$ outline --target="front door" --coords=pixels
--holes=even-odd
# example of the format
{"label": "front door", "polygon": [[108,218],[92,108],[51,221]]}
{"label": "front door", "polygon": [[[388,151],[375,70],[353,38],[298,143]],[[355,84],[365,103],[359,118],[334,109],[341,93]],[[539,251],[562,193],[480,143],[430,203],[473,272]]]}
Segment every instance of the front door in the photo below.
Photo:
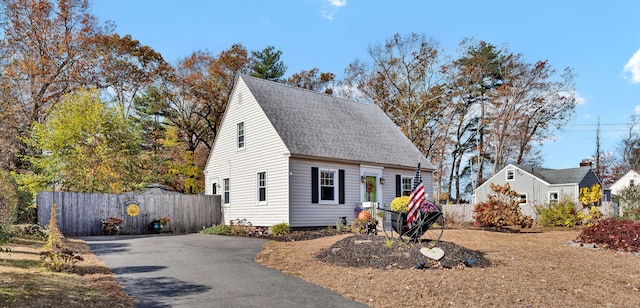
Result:
{"label": "front door", "polygon": [[377,177],[375,176],[366,176],[365,187],[365,202],[377,202]]}

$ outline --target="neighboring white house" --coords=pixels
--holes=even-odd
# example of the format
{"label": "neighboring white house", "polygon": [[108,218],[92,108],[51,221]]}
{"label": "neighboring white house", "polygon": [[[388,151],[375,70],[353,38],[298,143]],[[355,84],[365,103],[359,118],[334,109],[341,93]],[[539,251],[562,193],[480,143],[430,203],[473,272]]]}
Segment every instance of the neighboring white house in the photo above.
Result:
{"label": "neighboring white house", "polygon": [[523,214],[536,218],[536,214],[535,207],[538,206],[558,201],[562,195],[567,195],[574,199],[579,205],[579,192],[581,188],[585,187],[589,188],[596,183],[602,186],[602,182],[598,178],[593,170],[590,166],[582,166],[577,168],[559,169],[551,169],[536,167],[509,164],[477,188],[474,193],[474,204],[479,202],[488,200],[487,195],[494,193],[490,188],[491,183],[503,186],[507,183],[509,183],[510,188],[520,194],[522,202],[520,206]]}
{"label": "neighboring white house", "polygon": [[246,219],[256,226],[271,226],[283,222],[293,227],[313,227],[334,225],[339,217],[347,217],[351,222],[354,218],[354,208],[362,206],[364,202],[374,202],[387,205],[397,196],[410,192],[418,161],[422,161],[422,177],[427,193],[432,197],[433,179],[433,168],[423,155],[380,108],[375,105],[357,102],[244,75],[238,75],[205,168],[205,193],[222,195],[224,219],[226,224],[235,219]]}
{"label": "neighboring white house", "polygon": [[640,173],[634,170],[631,170],[628,172],[614,183],[610,186],[611,191],[612,195],[618,195],[619,192],[623,189],[629,186],[638,185],[640,184]]}
{"label": "neighboring white house", "polygon": [[[635,185],[640,185],[640,173],[634,170],[631,170],[623,176],[610,186],[612,196],[618,195],[620,191],[627,187]],[[623,215],[624,204],[614,204],[614,211],[620,211],[615,213],[619,215]]]}

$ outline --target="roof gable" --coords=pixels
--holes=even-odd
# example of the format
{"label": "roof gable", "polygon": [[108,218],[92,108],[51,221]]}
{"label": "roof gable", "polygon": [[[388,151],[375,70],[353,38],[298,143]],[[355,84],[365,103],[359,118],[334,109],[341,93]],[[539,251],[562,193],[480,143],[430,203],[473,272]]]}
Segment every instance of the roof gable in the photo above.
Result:
{"label": "roof gable", "polygon": [[[340,98],[245,75],[240,76],[289,150],[292,155],[306,156],[340,160],[410,167],[416,166],[418,160],[427,161],[424,156],[378,106]],[[428,164],[422,164],[427,168],[433,168]]]}

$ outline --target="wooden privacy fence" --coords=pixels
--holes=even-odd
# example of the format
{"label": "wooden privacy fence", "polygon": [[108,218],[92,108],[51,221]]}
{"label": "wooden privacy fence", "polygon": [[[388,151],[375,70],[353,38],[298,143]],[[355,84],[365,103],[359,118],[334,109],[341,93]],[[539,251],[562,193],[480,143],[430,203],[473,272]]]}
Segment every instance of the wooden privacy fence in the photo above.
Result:
{"label": "wooden privacy fence", "polygon": [[[163,232],[181,233],[195,233],[203,228],[222,223],[221,204],[220,195],[150,194],[97,194],[62,192],[39,192],[37,196],[38,224],[45,226],[49,223],[52,203],[56,203],[58,224],[63,235],[74,236],[102,235],[102,221],[112,217],[123,219],[123,224],[119,234],[141,234],[150,233],[147,226],[153,221],[166,216],[172,219],[166,227]],[[136,217],[129,216],[126,209],[129,204],[135,204],[139,206],[140,212]]]}

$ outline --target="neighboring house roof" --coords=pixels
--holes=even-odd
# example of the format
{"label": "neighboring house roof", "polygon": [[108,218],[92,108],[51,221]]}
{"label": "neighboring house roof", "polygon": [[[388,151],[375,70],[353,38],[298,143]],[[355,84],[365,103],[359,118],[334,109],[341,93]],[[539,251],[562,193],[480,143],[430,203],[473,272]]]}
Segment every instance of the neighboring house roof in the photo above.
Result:
{"label": "neighboring house roof", "polygon": [[565,184],[580,183],[584,178],[592,169],[588,166],[572,168],[562,169],[551,169],[536,167],[529,166],[513,165],[529,173],[550,184]]}
{"label": "neighboring house roof", "polygon": [[283,141],[293,156],[314,157],[337,160],[408,167],[415,167],[420,158],[424,168],[433,168],[422,154],[395,124],[378,106],[340,98],[245,75],[238,75],[245,83]]}

